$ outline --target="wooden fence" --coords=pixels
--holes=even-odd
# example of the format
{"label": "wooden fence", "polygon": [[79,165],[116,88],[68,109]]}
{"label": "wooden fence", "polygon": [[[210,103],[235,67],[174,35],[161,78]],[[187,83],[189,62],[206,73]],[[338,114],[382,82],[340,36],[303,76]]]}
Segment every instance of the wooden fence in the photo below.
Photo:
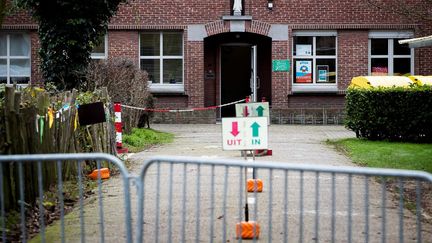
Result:
{"label": "wooden fence", "polygon": [[[30,88],[20,91],[11,86],[7,86],[5,91],[3,107],[0,103],[0,154],[20,154],[53,153],[98,152],[116,154],[115,139],[115,130],[113,122],[113,113],[109,98],[105,89],[100,91],[88,100],[91,102],[100,101],[104,103],[106,118],[107,122],[83,127],[79,127],[77,112],[77,101],[78,93],[74,91],[51,96],[42,89]],[[5,196],[5,205],[7,211],[18,207],[19,194],[18,189],[18,169],[15,163],[3,164],[3,181]],[[37,169],[36,165],[24,164],[25,190],[25,203],[33,203],[37,196]],[[57,171],[54,164],[43,166],[44,189],[46,189],[57,180]],[[62,168],[63,180],[75,178],[77,169],[73,163],[67,163]],[[89,172],[97,166],[94,162],[88,161],[85,165],[84,171]]]}

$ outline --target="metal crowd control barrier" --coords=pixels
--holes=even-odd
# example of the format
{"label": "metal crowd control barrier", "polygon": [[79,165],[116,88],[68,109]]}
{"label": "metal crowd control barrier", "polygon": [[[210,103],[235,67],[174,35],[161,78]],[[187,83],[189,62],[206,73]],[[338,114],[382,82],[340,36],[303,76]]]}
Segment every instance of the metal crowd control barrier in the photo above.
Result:
{"label": "metal crowd control barrier", "polygon": [[[39,202],[40,239],[43,242],[182,242],[241,242],[242,238],[236,239],[236,224],[245,220],[245,202],[249,204],[249,220],[257,222],[260,226],[260,236],[252,242],[432,242],[431,222],[422,206],[431,195],[426,195],[424,188],[431,187],[432,175],[425,172],[352,167],[322,166],[273,162],[177,157],[155,157],[145,162],[138,177],[128,173],[122,162],[113,156],[102,154],[54,154],[49,155],[22,155],[0,156],[0,175],[3,180],[5,163],[14,163],[18,168],[20,193],[19,200],[21,233],[21,242],[29,239],[25,224],[26,207],[24,186],[26,179],[22,172],[22,167],[33,162],[37,168],[36,173],[41,186],[44,177],[39,168],[46,163],[54,163],[58,172],[65,163],[77,163],[78,171],[77,186],[82,189],[84,182],[80,164],[85,160],[96,160],[99,168],[102,161],[107,161],[119,168],[120,174],[103,184],[99,178],[95,195],[85,198],[81,189],[77,207],[64,216],[63,185],[61,172],[57,181],[60,215],[60,222],[46,228],[43,205]],[[249,179],[252,175],[250,168],[263,180],[264,188],[262,193],[252,192],[245,195],[245,168]],[[3,184],[0,185],[2,243],[10,241],[6,236],[5,210]],[[39,186],[39,196],[44,194]]]}
{"label": "metal crowd control barrier", "polygon": [[[18,169],[18,175],[19,199],[17,202],[19,209],[20,239],[14,239],[26,243],[29,239],[29,232],[27,232],[26,225],[29,218],[27,214],[28,210],[28,205],[25,201],[26,195],[25,186],[30,176],[37,176],[38,198],[38,208],[39,214],[37,218],[40,232],[38,236],[37,242],[86,242],[105,241],[107,232],[105,225],[111,220],[107,214],[107,205],[104,206],[104,197],[108,197],[103,191],[103,185],[100,172],[98,173],[97,186],[97,204],[93,205],[85,197],[82,164],[86,161],[96,161],[97,169],[101,169],[101,162],[107,162],[117,167],[120,174],[119,184],[123,181],[124,205],[118,202],[122,207],[114,209],[121,212],[121,217],[124,217],[123,230],[125,233],[123,241],[132,242],[132,226],[131,213],[129,175],[126,168],[121,160],[111,155],[99,153],[88,154],[51,154],[29,155],[12,155],[0,156],[0,198],[1,212],[0,216],[1,242],[9,242],[13,240],[7,237],[7,230],[9,226],[6,223],[4,182],[5,168],[9,169],[13,166]],[[45,178],[41,167],[51,165],[52,163],[56,172],[58,205],[60,213],[60,220],[52,226],[46,226],[46,214],[48,213],[44,206],[44,200],[39,200],[44,197],[43,187]],[[65,216],[64,186],[62,169],[65,163],[75,163],[77,170],[77,177],[75,182],[79,190],[77,206],[72,213]],[[33,164],[33,174],[24,173],[24,167]],[[87,228],[91,225],[98,225],[98,232],[94,231],[89,232]],[[118,220],[120,214],[116,214],[116,218],[113,220]]]}
{"label": "metal crowd control barrier", "polygon": [[[142,242],[241,242],[242,238],[236,239],[235,224],[245,220],[244,210],[245,200],[249,203],[250,219],[260,224],[260,236],[253,242],[420,242],[432,242],[431,223],[425,222],[421,205],[425,199],[421,189],[424,183],[431,185],[432,175],[425,172],[384,169],[308,165],[270,162],[251,162],[200,158],[156,157],[146,162],[140,175],[138,213],[138,218],[145,221],[137,225],[136,240]],[[264,182],[264,191],[260,193],[249,193],[245,199],[244,192],[245,184],[244,171],[245,167],[254,168]],[[414,187],[413,201],[408,201],[406,187]]]}

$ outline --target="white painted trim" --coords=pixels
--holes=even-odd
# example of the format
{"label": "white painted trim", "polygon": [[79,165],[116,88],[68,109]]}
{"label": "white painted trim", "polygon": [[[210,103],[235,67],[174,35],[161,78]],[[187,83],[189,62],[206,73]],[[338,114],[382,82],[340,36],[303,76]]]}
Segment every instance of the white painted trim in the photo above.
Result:
{"label": "white painted trim", "polygon": [[108,34],[107,32],[104,36],[104,53],[103,55],[99,55],[102,53],[98,53],[98,54],[92,52],[90,57],[92,58],[90,59],[107,59],[108,55]]}
{"label": "white painted trim", "polygon": [[[292,40],[292,49],[291,47],[292,55],[292,62],[291,66],[292,68],[291,79],[291,84],[294,92],[295,86],[305,92],[310,91],[316,92],[320,89],[325,92],[326,92],[329,86],[336,86],[336,90],[337,92],[338,76],[339,78],[338,71],[338,40],[337,35],[330,35],[338,32],[334,31],[297,31],[297,35],[293,36],[309,36],[313,37],[312,42],[312,55],[308,56],[303,55],[295,56],[294,53],[295,46],[294,45],[294,40]],[[336,74],[335,83],[316,83],[316,61],[320,59],[335,59],[335,72]],[[313,73],[312,78],[312,83],[308,84],[301,84],[295,83],[295,78],[294,61],[304,59],[312,60],[312,70]],[[316,37],[320,37],[323,36],[335,36],[335,55],[316,55]],[[314,86],[317,88],[301,88],[304,86]],[[313,33],[321,33],[318,35],[308,35]],[[323,33],[331,34],[329,35],[319,35]],[[302,34],[305,33],[305,35]]]}
{"label": "white painted trim", "polygon": [[188,25],[187,32],[188,30],[188,36],[187,34],[188,41],[202,41],[207,37],[207,33],[204,25],[200,24],[195,24],[191,25]]}
{"label": "white painted trim", "polygon": [[[6,84],[11,84],[11,78],[13,77],[17,78],[15,77],[29,78],[29,82],[31,82],[32,61],[31,60],[31,45],[32,47],[31,39],[29,34],[24,32],[2,32],[2,34],[6,35],[6,56],[1,56],[0,59],[6,60]],[[28,45],[29,52],[27,56],[11,56],[10,53],[10,35],[12,35],[13,34],[22,34],[24,38],[28,40],[29,46]],[[11,59],[18,60],[28,60],[29,62],[29,75],[11,75],[10,72],[10,63]],[[28,85],[26,84],[18,84],[18,86],[24,87]]]}
{"label": "white painted trim", "polygon": [[157,84],[153,83],[148,85],[151,93],[184,93],[184,84]]}
{"label": "white painted trim", "polygon": [[230,32],[245,32],[246,26],[245,21],[230,21]]}
{"label": "white painted trim", "polygon": [[[139,66],[141,70],[141,60],[150,60],[159,59],[159,83],[153,83],[149,85],[151,92],[158,93],[184,93],[185,73],[185,66],[184,55],[185,51],[184,42],[184,31],[167,31],[161,30],[163,31],[139,32],[139,49],[138,47]],[[163,84],[163,60],[182,60],[182,84]],[[182,50],[182,56],[164,56],[163,53],[164,33],[177,33],[181,34],[182,38],[182,44],[181,42]],[[158,56],[142,56],[140,52],[141,48],[141,36],[144,34],[159,34],[160,41],[159,45],[160,51]],[[166,88],[162,86],[167,86]]]}
{"label": "white painted trim", "polygon": [[418,38],[402,40],[399,41],[400,44],[407,44],[411,47],[409,48],[416,48],[421,47],[432,46],[432,35],[430,36],[422,37]]}
{"label": "white painted trim", "polygon": [[394,55],[394,47],[393,45],[394,39],[398,39],[402,37],[400,37],[386,38],[388,42],[388,54],[386,55],[372,55],[371,52],[371,39],[381,39],[379,38],[373,38],[369,37],[368,42],[368,75],[371,75],[371,59],[374,58],[387,58],[388,66],[388,74],[389,76],[394,75],[394,59],[397,58],[410,58],[411,67],[410,68],[410,74],[413,75],[415,74],[415,67],[414,69],[415,61],[415,53],[413,48],[410,48],[410,55]]}
{"label": "white painted trim", "polygon": [[300,93],[315,92],[319,93],[320,92],[326,93],[324,92],[337,92],[338,90],[337,84],[336,83],[333,83],[329,84],[311,84],[307,85],[303,84],[293,84],[292,87],[292,92],[295,93]]}
{"label": "white painted trim", "polygon": [[269,37],[271,37],[273,41],[287,41],[289,37],[288,30],[288,25],[278,24],[272,24],[269,31]]}
{"label": "white painted trim", "polygon": [[385,39],[391,38],[395,39],[408,38],[412,38],[414,35],[415,34],[411,31],[400,31],[382,30],[371,30],[373,31],[369,31],[369,38],[387,38]]}

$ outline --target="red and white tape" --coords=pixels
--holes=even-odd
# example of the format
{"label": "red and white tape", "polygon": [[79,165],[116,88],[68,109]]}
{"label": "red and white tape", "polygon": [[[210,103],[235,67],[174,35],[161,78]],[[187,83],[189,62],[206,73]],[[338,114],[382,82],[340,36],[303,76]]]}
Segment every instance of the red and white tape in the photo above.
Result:
{"label": "red and white tape", "polygon": [[206,110],[210,110],[219,108],[231,105],[238,103],[244,102],[247,99],[243,99],[241,100],[240,100],[224,104],[215,106],[203,107],[187,109],[154,109],[138,107],[126,105],[121,104],[121,107],[139,110],[154,112],[189,112]]}

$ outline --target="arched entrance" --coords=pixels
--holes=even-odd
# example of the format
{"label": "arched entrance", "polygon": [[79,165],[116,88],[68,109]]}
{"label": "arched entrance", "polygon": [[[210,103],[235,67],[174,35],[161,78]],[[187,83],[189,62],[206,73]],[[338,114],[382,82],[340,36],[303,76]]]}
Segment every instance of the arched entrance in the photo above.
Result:
{"label": "arched entrance", "polygon": [[[211,36],[204,39],[204,44],[205,90],[205,106],[225,104],[242,99],[254,93],[254,86],[252,81],[255,73],[256,77],[256,97],[259,102],[264,97],[271,102],[271,38],[259,34],[240,32],[231,32]],[[235,116],[235,106],[222,107],[217,117],[231,117]],[[255,59],[256,65],[253,64]]]}

